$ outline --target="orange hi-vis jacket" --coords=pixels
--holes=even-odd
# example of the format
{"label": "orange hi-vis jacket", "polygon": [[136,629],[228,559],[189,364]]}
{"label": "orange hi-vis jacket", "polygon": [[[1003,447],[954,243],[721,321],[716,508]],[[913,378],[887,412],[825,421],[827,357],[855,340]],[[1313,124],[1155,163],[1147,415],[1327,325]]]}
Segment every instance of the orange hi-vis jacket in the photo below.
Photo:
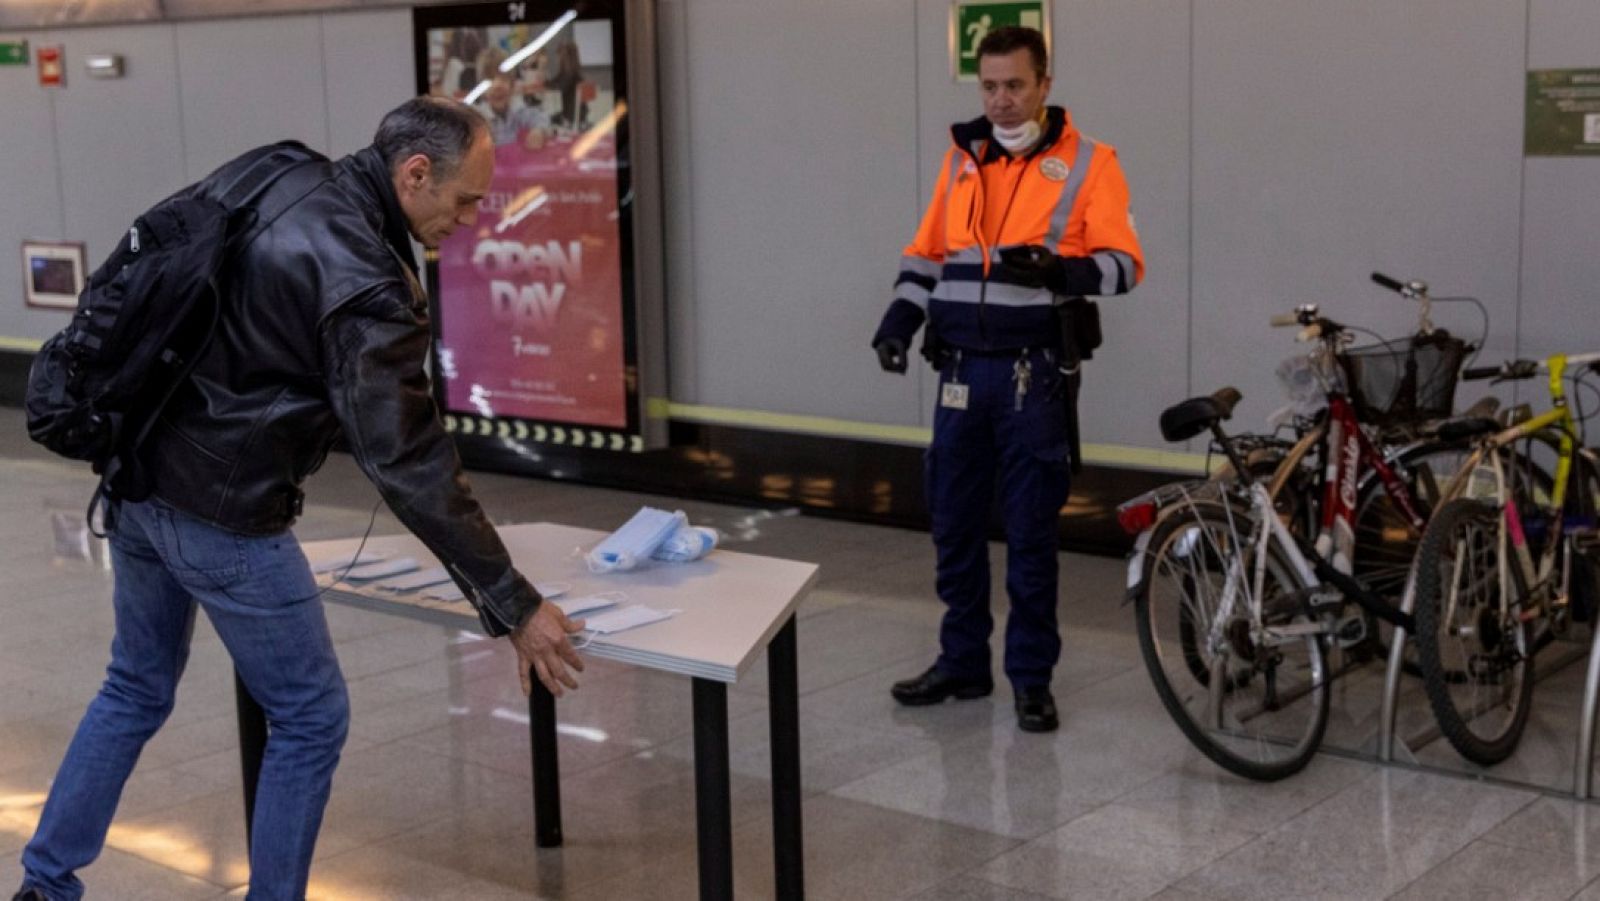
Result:
{"label": "orange hi-vis jacket", "polygon": [[[984,117],[951,127],[953,146],[947,151],[934,192],[913,242],[905,250],[893,300],[872,343],[892,337],[908,343],[925,318],[940,343],[959,350],[988,351],[1054,347],[1061,341],[1054,308],[1065,296],[1122,294],[1133,288],[1143,277],[1143,256],[1129,209],[1129,191],[1114,149],[1079,133],[1062,107],[1050,107],[1040,145],[1023,157],[1011,157],[992,138],[991,124]],[[1060,257],[1056,278],[1042,287],[1032,287],[1000,262],[1001,248],[1041,244]]]}

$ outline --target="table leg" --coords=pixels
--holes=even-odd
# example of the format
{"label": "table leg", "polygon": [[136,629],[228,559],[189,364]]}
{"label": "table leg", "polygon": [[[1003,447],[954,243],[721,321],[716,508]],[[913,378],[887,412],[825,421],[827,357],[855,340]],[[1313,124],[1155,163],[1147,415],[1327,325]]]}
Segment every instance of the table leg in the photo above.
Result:
{"label": "table leg", "polygon": [[562,831],[555,702],[555,698],[536,677],[529,699],[534,811],[535,817],[536,845],[542,848],[561,847],[563,840]]}
{"label": "table leg", "polygon": [[727,689],[725,684],[700,678],[693,678],[694,747],[700,895],[702,901],[733,901],[733,888]]}
{"label": "table leg", "polygon": [[776,897],[782,901],[798,901],[804,897],[802,834],[802,802],[796,635],[796,619],[792,616],[769,643],[768,652],[774,854]]}
{"label": "table leg", "polygon": [[257,790],[268,733],[268,729],[264,711],[257,703],[235,670],[236,710],[238,727],[247,837],[247,848],[250,840]]}

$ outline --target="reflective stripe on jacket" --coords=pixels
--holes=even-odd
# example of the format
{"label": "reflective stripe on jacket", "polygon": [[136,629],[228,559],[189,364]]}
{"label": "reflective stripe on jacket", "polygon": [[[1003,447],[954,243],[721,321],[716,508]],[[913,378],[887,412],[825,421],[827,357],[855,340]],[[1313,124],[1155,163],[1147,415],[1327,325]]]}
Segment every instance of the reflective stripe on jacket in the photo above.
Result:
{"label": "reflective stripe on jacket", "polygon": [[1019,245],[1045,245],[1073,266],[1075,293],[1110,295],[1125,293],[1143,278],[1143,256],[1129,210],[1128,188],[1114,149],[1077,132],[1064,108],[1049,107],[1045,132],[1038,147],[1022,158],[1010,157],[991,138],[991,123],[982,118],[952,126],[953,146],[946,152],[931,199],[914,240],[905,250],[896,284],[896,296],[874,340],[893,336],[907,342],[926,317],[941,341],[953,347],[982,350],[1053,346],[1059,339],[1053,308],[1059,298],[1049,289],[1016,284],[999,264],[999,249]]}

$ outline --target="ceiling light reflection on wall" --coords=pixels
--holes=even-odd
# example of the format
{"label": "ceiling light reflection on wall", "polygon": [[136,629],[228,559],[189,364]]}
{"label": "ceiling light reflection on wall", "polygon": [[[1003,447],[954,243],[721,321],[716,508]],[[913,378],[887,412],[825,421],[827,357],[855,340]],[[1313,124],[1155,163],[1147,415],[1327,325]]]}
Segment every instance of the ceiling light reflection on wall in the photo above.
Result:
{"label": "ceiling light reflection on wall", "polygon": [[543,47],[559,33],[563,28],[577,17],[577,9],[570,9],[553,22],[547,29],[525,46],[514,53],[500,64],[499,71],[503,73],[510,73],[520,64]]}

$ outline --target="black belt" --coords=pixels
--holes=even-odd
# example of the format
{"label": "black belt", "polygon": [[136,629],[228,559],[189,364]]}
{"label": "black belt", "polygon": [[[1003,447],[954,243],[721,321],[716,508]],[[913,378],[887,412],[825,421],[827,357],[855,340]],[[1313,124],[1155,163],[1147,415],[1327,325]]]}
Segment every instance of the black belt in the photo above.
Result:
{"label": "black belt", "polygon": [[947,349],[952,353],[958,353],[965,358],[1015,358],[1025,354],[1036,352],[1046,352],[1059,354],[1059,349],[1056,345],[1040,346],[1031,346],[1026,346],[998,349],[972,349],[952,346]]}

